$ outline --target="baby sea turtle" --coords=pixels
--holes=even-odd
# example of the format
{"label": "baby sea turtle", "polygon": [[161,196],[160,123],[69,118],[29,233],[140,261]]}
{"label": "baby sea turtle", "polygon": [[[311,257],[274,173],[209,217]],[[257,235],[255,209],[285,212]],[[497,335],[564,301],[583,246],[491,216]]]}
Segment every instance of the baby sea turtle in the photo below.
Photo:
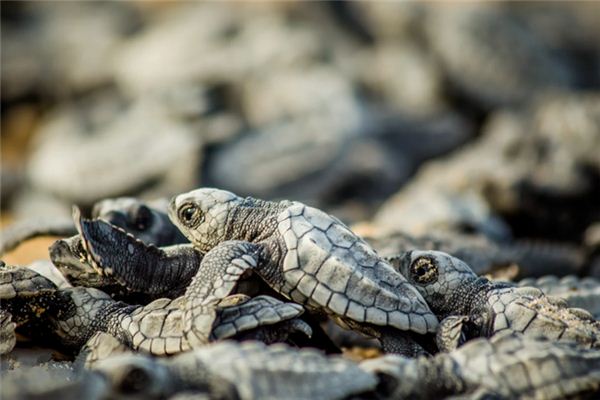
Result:
{"label": "baby sea turtle", "polygon": [[[339,323],[380,338],[389,351],[400,351],[415,354],[415,346],[403,337],[402,330],[423,334],[436,331],[438,321],[420,294],[404,277],[378,256],[372,248],[337,219],[319,210],[297,202],[269,202],[249,197],[241,198],[230,192],[211,188],[204,188],[176,196],[170,203],[168,215],[198,250],[205,252],[222,247],[228,248],[235,244],[240,249],[245,246],[253,253],[245,254],[256,260],[255,272],[275,291],[288,298],[311,309],[329,314]],[[391,337],[407,343],[384,343]],[[395,328],[392,335],[387,333],[389,328]]]}
{"label": "baby sea turtle", "polygon": [[[14,316],[17,327],[26,329],[26,334],[36,340],[41,340],[69,351],[78,350],[97,332],[107,332],[135,350],[141,350],[160,355],[176,353],[213,340],[228,338],[241,334],[248,335],[248,331],[264,326],[282,323],[277,332],[259,333],[258,337],[275,341],[284,340],[289,336],[298,333],[310,336],[311,330],[304,322],[284,323],[302,314],[302,307],[292,303],[285,303],[267,296],[260,296],[251,299],[241,294],[229,296],[229,292],[235,285],[231,274],[225,274],[212,281],[206,275],[191,285],[186,296],[175,299],[159,299],[145,306],[130,305],[113,299],[108,295],[94,288],[82,287],[59,289],[50,281],[28,268],[13,267],[0,270],[0,298],[2,302],[2,309]],[[188,330],[193,331],[195,341],[190,343],[185,337]],[[219,285],[222,276],[226,278],[225,288]]]}
{"label": "baby sea turtle", "polygon": [[395,265],[421,293],[441,321],[437,336],[439,349],[448,350],[460,345],[464,335],[468,337],[484,336],[489,337],[502,330],[509,330],[556,340],[572,340],[589,347],[600,347],[600,324],[585,310],[574,308],[567,308],[563,299],[545,296],[539,289],[531,287],[518,287],[507,283],[490,281],[473,273],[469,266],[460,260],[442,252],[432,251],[410,251],[395,260]]}
{"label": "baby sea turtle", "polygon": [[380,380],[378,390],[384,398],[405,399],[422,399],[443,398],[454,395],[464,395],[468,398],[510,399],[519,398],[555,399],[572,398],[587,398],[600,389],[600,352],[592,349],[584,349],[572,343],[550,341],[534,338],[511,332],[504,332],[489,339],[479,338],[450,353],[441,353],[431,358],[408,359],[394,354],[362,362],[361,367],[370,372],[376,373]]}
{"label": "baby sea turtle", "polygon": [[[89,220],[78,217],[77,224],[81,232],[82,244],[87,262],[94,267],[94,272],[121,283],[123,288],[136,290],[145,293],[163,293],[165,297],[172,299],[176,298],[182,287],[189,284],[194,275],[204,276],[200,264],[204,256],[190,245],[182,245],[159,248],[153,245],[147,245],[122,229],[101,220]],[[301,342],[293,341],[299,345],[317,345],[329,352],[340,352],[310,315],[302,318],[311,324],[310,330],[304,321],[294,319],[276,324],[277,329],[264,326],[258,331],[251,334],[254,339],[266,342],[281,341],[289,341],[288,334],[296,332],[303,333],[310,338],[310,344],[300,337],[293,336]],[[246,269],[235,283],[235,292],[253,297],[261,294],[263,298],[280,297],[254,274],[250,269]]]}
{"label": "baby sea turtle", "polygon": [[294,349],[282,344],[269,345],[252,341],[240,343],[226,341],[213,344],[169,358],[153,358],[138,354],[119,355],[98,361],[93,368],[106,376],[117,397],[125,392],[145,397],[150,395],[168,397],[178,392],[208,393],[212,399],[218,396],[213,391],[229,387],[234,391],[224,398],[249,399],[339,399],[373,390],[377,383],[374,375],[361,369],[355,364],[338,356],[328,357],[313,349]]}

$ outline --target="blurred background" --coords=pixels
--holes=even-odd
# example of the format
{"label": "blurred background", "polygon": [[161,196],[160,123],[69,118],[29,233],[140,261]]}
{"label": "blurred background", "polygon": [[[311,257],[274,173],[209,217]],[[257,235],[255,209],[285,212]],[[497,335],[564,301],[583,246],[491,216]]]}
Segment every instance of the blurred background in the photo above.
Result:
{"label": "blurred background", "polygon": [[216,186],[236,193],[270,199],[290,198],[321,208],[354,225],[359,233],[384,235],[398,230],[415,236],[443,231],[481,235],[496,241],[532,239],[597,250],[600,233],[600,4],[592,2],[453,4],[369,2],[293,3],[99,2],[2,2],[1,95],[2,106],[1,201],[3,227],[18,219],[69,215],[72,203],[88,209],[101,198],[123,196],[150,198],[169,196],[201,186]]}

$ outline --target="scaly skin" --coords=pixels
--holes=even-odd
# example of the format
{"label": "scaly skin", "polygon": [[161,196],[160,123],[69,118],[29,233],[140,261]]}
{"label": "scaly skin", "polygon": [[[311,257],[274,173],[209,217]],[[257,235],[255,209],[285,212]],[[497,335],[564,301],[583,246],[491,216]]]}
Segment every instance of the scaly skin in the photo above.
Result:
{"label": "scaly skin", "polygon": [[435,331],[438,322],[421,296],[402,276],[383,260],[362,240],[337,219],[318,210],[296,202],[268,202],[251,198],[241,198],[229,192],[216,189],[199,189],[174,197],[169,208],[169,216],[199,251],[208,251],[230,240],[238,240],[253,244],[258,250],[257,274],[276,291],[286,297],[311,309],[327,313],[342,324],[358,329],[364,326],[367,334],[380,327],[388,327],[422,334]]}
{"label": "scaly skin", "polygon": [[[440,320],[450,317],[467,316],[468,320],[463,325],[463,332],[469,337],[479,336],[490,337],[499,331],[508,330],[555,340],[573,340],[586,347],[600,347],[600,324],[587,312],[581,309],[567,308],[565,302],[559,299],[545,296],[540,290],[532,287],[516,287],[510,284],[490,281],[479,277],[463,262],[445,253],[434,251],[409,251],[396,260],[396,266],[422,294]],[[437,344],[445,351],[461,343],[455,340],[453,346],[448,347],[448,336],[438,331],[438,337],[445,339]],[[441,323],[441,328],[450,327],[448,335],[458,338],[454,325]]]}
{"label": "scaly skin", "polygon": [[123,229],[102,220],[87,220],[82,218],[78,209],[74,208],[73,215],[89,264],[95,269],[98,274],[112,278],[131,292],[138,292],[157,297],[163,297],[174,298],[180,296],[196,274],[202,262],[202,254],[197,251],[190,245],[176,245],[160,249],[152,245],[147,245]]}
{"label": "scaly skin", "polygon": [[591,349],[584,349],[572,343],[546,341],[514,333],[505,332],[488,339],[477,339],[450,353],[441,353],[432,358],[409,359],[393,355],[363,362],[361,366],[366,370],[377,374],[380,379],[379,389],[382,397],[398,399],[422,399],[441,398],[453,395],[475,395],[479,398],[496,398],[503,399],[526,398],[560,399],[567,398],[592,398],[600,387],[600,351]]}
{"label": "scaly skin", "polygon": [[[162,396],[167,397],[179,392],[208,392],[211,399],[215,395],[212,390],[219,387],[229,387],[234,389],[239,399],[287,398],[304,399],[339,399],[373,390],[377,382],[373,375],[362,370],[352,362],[336,356],[328,357],[317,351],[308,349],[296,350],[284,345],[275,345],[267,346],[258,342],[220,342],[166,359],[151,358],[140,355],[123,355],[102,360],[95,364],[94,368],[107,377],[115,396],[132,387],[138,389],[132,393],[144,397],[149,395],[148,391],[160,388]],[[152,385],[135,384],[140,382],[148,382]]]}
{"label": "scaly skin", "polygon": [[[302,306],[282,302],[267,296],[261,296],[251,299],[238,295],[228,296],[235,285],[235,271],[243,268],[232,264],[227,267],[232,273],[210,276],[210,267],[191,284],[185,296],[174,300],[160,299],[145,306],[134,306],[114,300],[106,294],[94,288],[77,288],[59,289],[50,281],[27,268],[13,268],[0,271],[0,297],[3,309],[14,315],[17,326],[32,327],[26,331],[36,340],[50,336],[49,343],[71,351],[80,349],[96,332],[106,332],[133,349],[160,355],[175,353],[206,344],[210,341],[231,337],[265,325],[270,325],[298,317],[302,312]],[[290,326],[279,337],[299,331],[310,336],[310,327],[301,326]],[[212,257],[210,252],[205,259],[209,263]]]}
{"label": "scaly skin", "polygon": [[547,295],[560,297],[566,301],[570,307],[582,308],[590,312],[596,319],[600,318],[600,281],[592,277],[581,278],[571,275],[559,279],[557,276],[547,276],[537,279],[525,279],[518,282],[518,286],[532,286],[538,288]]}

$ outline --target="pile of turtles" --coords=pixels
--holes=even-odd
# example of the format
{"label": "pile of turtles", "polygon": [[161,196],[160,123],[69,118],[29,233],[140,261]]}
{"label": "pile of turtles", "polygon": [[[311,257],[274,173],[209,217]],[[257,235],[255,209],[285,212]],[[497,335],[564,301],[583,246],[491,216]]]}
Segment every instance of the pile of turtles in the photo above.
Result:
{"label": "pile of turtles", "polygon": [[[474,245],[466,239],[458,250],[450,238],[431,240],[402,236],[364,239],[335,217],[297,201],[266,201],[212,188],[203,188],[151,203],[132,198],[107,199],[97,203],[87,218],[74,206],[72,221],[53,221],[4,231],[2,247],[3,252],[32,236],[47,234],[64,236],[49,248],[51,262],[26,266],[0,265],[2,398],[153,398],[252,399],[277,398],[318,399],[367,398],[593,398],[600,386],[600,281],[573,277],[532,279],[516,283],[484,277],[482,268],[474,270],[466,263],[473,259],[483,265],[497,254],[492,243]],[[55,350],[52,359],[28,369],[21,367],[18,355],[35,345]],[[465,254],[464,261],[440,250],[454,248],[452,254]],[[375,348],[365,356],[356,356],[356,349]]]}

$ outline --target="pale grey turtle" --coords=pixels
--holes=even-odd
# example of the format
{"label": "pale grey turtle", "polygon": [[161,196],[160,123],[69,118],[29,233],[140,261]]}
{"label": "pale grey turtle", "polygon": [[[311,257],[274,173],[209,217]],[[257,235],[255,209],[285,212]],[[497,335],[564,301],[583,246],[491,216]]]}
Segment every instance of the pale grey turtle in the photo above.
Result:
{"label": "pale grey turtle", "polygon": [[[182,245],[159,248],[152,245],[147,245],[122,229],[101,220],[89,220],[78,217],[77,224],[81,232],[82,246],[86,248],[86,259],[98,273],[120,282],[126,288],[132,288],[145,293],[164,293],[165,297],[175,298],[184,285],[189,285],[192,277],[197,274],[205,279],[207,272],[200,266],[203,256],[190,245]],[[331,352],[339,352],[338,348],[333,344],[319,326],[309,318],[305,318],[311,325],[310,329],[304,321],[297,319],[283,320],[273,326],[262,324],[261,329],[237,336],[238,340],[249,337],[266,342],[286,341],[301,345],[317,346]],[[245,269],[235,283],[235,292],[253,297],[261,294],[266,296],[254,297],[247,309],[240,305],[240,310],[250,313],[257,304],[262,304],[266,310],[269,302],[273,303],[273,310],[277,310],[279,301],[269,296],[280,297],[255,275],[251,269]],[[170,303],[164,298],[164,308],[173,311],[185,306],[185,299],[193,298],[194,294],[189,293]],[[220,319],[214,333],[220,334],[229,325]],[[229,250],[221,247],[220,254]],[[310,341],[303,340],[303,336],[310,337]],[[245,301],[244,297],[237,296],[238,300]]]}
{"label": "pale grey turtle", "polygon": [[428,399],[462,395],[467,398],[508,399],[520,398],[537,399],[591,398],[597,394],[600,387],[600,351],[592,349],[584,349],[572,343],[551,341],[526,336],[512,332],[505,332],[488,339],[476,339],[449,353],[441,353],[431,358],[408,359],[394,354],[360,363],[362,368],[377,375],[380,381],[378,391],[382,397],[397,399]]}
{"label": "pale grey turtle", "polygon": [[95,364],[93,369],[106,376],[117,396],[125,390],[136,388],[129,393],[141,396],[153,396],[167,397],[179,392],[202,392],[216,395],[213,391],[219,389],[222,396],[225,388],[231,391],[224,398],[251,399],[341,399],[370,392],[375,388],[377,381],[374,375],[361,369],[354,363],[337,356],[328,357],[313,349],[295,349],[282,344],[268,345],[252,341],[239,343],[226,341],[213,344],[169,358],[153,358],[142,355],[119,355],[102,360]]}
{"label": "pale grey turtle", "polygon": [[179,195],[172,199],[169,209],[169,216],[198,250],[205,252],[222,247],[228,248],[239,241],[250,248],[257,262],[254,270],[269,286],[282,295],[313,310],[326,313],[342,324],[380,338],[387,350],[417,354],[421,349],[406,335],[406,331],[422,334],[436,331],[438,321],[416,289],[399,273],[383,260],[360,238],[337,219],[319,210],[297,202],[271,202],[250,198],[242,198],[223,190],[206,188]]}
{"label": "pale grey turtle", "polygon": [[518,286],[532,286],[538,288],[547,295],[559,297],[565,300],[570,307],[582,308],[590,312],[596,319],[600,319],[600,280],[593,277],[579,277],[572,275],[560,278],[555,276],[545,276],[537,279],[531,278],[527,278],[522,280],[517,283]]}
{"label": "pale grey turtle", "polygon": [[584,346],[600,348],[600,323],[594,320],[590,313],[582,309],[567,307],[565,301],[558,298],[545,296],[540,289],[532,287],[517,287],[508,283],[490,281],[473,273],[469,266],[460,260],[445,253],[434,251],[410,251],[395,260],[395,265],[421,293],[441,321],[437,336],[438,347],[443,350],[448,350],[460,345],[465,338],[481,336],[489,337],[503,330],[515,331],[534,336],[539,336],[555,340],[575,341]]}

